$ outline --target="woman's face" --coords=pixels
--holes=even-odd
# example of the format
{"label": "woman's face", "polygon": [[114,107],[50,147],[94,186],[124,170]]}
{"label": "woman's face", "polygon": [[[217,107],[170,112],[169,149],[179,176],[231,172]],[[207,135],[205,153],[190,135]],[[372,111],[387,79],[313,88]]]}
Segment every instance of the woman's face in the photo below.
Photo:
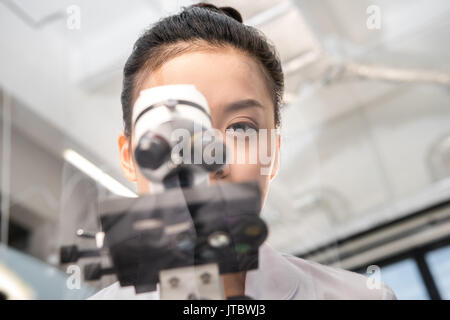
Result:
{"label": "woman's face", "polygon": [[[270,182],[277,172],[280,142],[279,136],[272,137],[271,132],[275,129],[273,100],[260,65],[252,58],[232,48],[219,48],[184,53],[167,61],[159,68],[147,74],[141,83],[140,91],[152,87],[173,84],[193,84],[206,98],[210,108],[213,127],[220,131],[225,139],[233,130],[240,129],[247,130],[251,128],[263,133],[268,139],[258,139],[258,149],[252,148],[248,142],[243,149],[235,143],[234,150],[235,158],[245,153],[245,161],[233,161],[221,171],[210,175],[211,184],[222,182],[242,182],[252,180],[258,180],[263,195],[262,202],[264,203]],[[119,140],[121,167],[128,179],[137,183],[138,193],[141,195],[151,192],[151,184],[139,170],[133,159],[131,149],[125,136],[121,133]],[[268,164],[267,159],[262,163],[258,154],[256,161],[249,161],[249,152],[259,153],[260,148],[266,149],[267,155],[270,160]],[[134,147],[136,142],[132,135],[132,143]],[[240,136],[233,131],[237,138]]]}

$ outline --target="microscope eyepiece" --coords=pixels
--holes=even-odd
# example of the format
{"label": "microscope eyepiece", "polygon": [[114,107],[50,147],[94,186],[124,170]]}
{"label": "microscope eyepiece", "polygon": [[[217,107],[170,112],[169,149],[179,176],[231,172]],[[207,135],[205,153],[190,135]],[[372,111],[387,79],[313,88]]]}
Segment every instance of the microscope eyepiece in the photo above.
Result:
{"label": "microscope eyepiece", "polygon": [[166,140],[162,137],[148,132],[146,135],[142,136],[135,151],[135,157],[137,162],[140,167],[153,170],[157,170],[162,164],[169,160],[171,153],[172,148]]}
{"label": "microscope eyepiece", "polygon": [[138,165],[147,179],[152,182],[155,190],[163,190],[172,185],[169,181],[177,174],[185,187],[191,187],[208,182],[208,173],[219,170],[223,164],[222,160],[216,161],[216,157],[223,160],[225,153],[223,142],[215,139],[210,114],[210,110],[206,99],[201,92],[196,89],[194,85],[183,84],[152,87],[141,92],[133,107],[134,137],[137,145],[133,151]]}

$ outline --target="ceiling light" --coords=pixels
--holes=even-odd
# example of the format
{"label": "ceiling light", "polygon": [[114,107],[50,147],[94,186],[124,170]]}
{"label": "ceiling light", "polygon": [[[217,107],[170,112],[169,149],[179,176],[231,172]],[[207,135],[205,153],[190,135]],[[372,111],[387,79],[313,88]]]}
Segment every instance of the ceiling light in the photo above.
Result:
{"label": "ceiling light", "polygon": [[64,159],[80,170],[93,179],[99,183],[114,194],[126,197],[137,197],[136,193],[135,193],[107,174],[95,165],[85,158],[73,150],[67,148],[63,153]]}

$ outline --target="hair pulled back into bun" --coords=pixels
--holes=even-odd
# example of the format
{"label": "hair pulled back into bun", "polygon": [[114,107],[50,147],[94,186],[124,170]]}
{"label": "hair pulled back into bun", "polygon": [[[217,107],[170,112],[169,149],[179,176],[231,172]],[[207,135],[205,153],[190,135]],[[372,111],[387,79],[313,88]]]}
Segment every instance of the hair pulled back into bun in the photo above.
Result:
{"label": "hair pulled back into bun", "polygon": [[217,12],[222,13],[232,18],[241,23],[243,23],[243,20],[241,15],[239,11],[232,7],[218,7],[212,4],[206,3],[200,3],[190,6],[192,7],[196,7],[208,9]]}

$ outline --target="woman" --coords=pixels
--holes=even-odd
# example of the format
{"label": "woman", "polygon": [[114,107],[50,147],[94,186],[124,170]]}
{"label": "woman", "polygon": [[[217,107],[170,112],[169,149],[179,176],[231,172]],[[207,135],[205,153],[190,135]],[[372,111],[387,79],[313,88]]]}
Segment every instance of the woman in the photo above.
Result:
{"label": "woman", "polygon": [[[135,142],[131,128],[132,107],[140,91],[157,86],[176,84],[193,84],[206,98],[210,107],[213,126],[225,135],[230,131],[245,130],[277,129],[280,125],[280,111],[284,82],[281,64],[275,49],[269,44],[264,36],[254,28],[244,25],[238,11],[229,7],[218,8],[212,5],[202,3],[186,8],[180,13],[161,20],[139,38],[125,66],[122,96],[124,131],[119,137],[120,160],[122,169],[127,178],[137,184],[139,195],[151,192],[151,185],[139,171],[131,152]],[[274,251],[270,246],[264,243],[260,250],[259,269],[246,272],[222,275],[225,297],[246,295],[255,299],[391,299],[396,298],[390,288],[383,284],[371,291],[366,284],[367,278],[358,274],[325,266]],[[256,179],[260,185],[264,204],[270,182],[277,173],[281,137],[276,136],[276,146],[271,154],[267,174],[262,174],[261,163],[233,163],[210,176],[211,185],[218,182],[239,182]],[[94,295],[92,299],[159,299],[159,291],[136,295],[132,287],[122,288],[116,283]]]}

